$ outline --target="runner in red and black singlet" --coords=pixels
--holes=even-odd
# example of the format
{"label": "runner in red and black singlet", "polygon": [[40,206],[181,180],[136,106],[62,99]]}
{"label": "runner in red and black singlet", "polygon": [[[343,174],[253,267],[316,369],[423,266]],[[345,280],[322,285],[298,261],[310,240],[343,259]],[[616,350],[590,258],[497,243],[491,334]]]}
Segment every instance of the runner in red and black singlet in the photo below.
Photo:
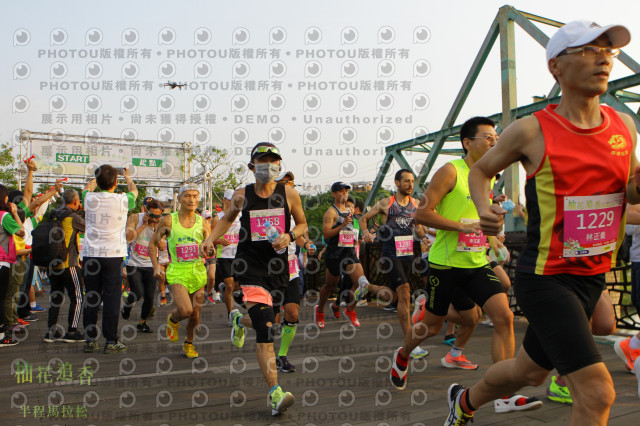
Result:
{"label": "runner in red and black singlet", "polygon": [[504,388],[515,390],[525,386],[537,386],[544,382],[553,368],[563,375],[573,398],[571,424],[606,424],[615,396],[612,379],[593,339],[589,320],[605,286],[604,276],[615,258],[616,240],[621,235],[620,225],[624,220],[626,197],[630,203],[640,203],[640,170],[635,154],[636,129],[631,117],[600,105],[600,98],[608,89],[608,81],[615,57],[630,40],[629,30],[621,26],[601,26],[590,21],[573,21],[559,29],[546,46],[548,68],[560,86],[563,96],[559,104],[517,121],[502,132],[501,143],[474,165],[469,175],[471,195],[479,213],[482,231],[495,236],[502,225],[505,210],[498,206],[490,206],[485,197],[490,178],[514,162],[521,161],[527,175],[528,244],[518,261],[514,290],[518,303],[529,322],[522,348],[515,359],[501,362],[489,368],[484,379],[470,389],[454,384],[449,389],[450,414],[446,424],[466,424],[475,409],[497,397]]}

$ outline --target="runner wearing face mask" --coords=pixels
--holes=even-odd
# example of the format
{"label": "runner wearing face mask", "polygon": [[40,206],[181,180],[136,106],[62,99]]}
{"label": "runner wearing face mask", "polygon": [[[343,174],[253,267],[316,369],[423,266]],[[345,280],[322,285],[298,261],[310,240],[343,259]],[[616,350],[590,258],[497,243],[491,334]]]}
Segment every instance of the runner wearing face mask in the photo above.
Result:
{"label": "runner wearing face mask", "polygon": [[[280,414],[294,403],[293,395],[282,390],[278,382],[272,327],[275,322],[273,306],[287,302],[285,297],[289,280],[289,272],[286,249],[290,243],[303,235],[307,227],[300,197],[293,187],[276,183],[275,179],[281,168],[281,154],[279,149],[272,144],[264,142],[256,145],[252,150],[249,168],[255,174],[256,182],[235,191],[229,207],[201,248],[202,253],[210,250],[214,242],[228,231],[237,216],[241,213],[239,239],[234,265],[236,276],[244,294],[243,299],[249,314],[244,316],[236,310],[231,312],[233,325],[232,340],[235,346],[242,347],[245,339],[245,327],[252,327],[256,333],[256,355],[264,377],[269,387],[268,401],[274,415]],[[291,229],[291,217],[295,222],[296,226]]]}

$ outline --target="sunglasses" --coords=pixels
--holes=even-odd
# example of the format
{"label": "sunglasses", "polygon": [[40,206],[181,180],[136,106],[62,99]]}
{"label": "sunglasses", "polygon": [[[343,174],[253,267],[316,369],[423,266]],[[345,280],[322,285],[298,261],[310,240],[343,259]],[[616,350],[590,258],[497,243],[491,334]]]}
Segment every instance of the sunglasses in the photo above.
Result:
{"label": "sunglasses", "polygon": [[251,154],[251,158],[258,154],[269,153],[280,156],[281,158],[281,153],[279,149],[275,147],[267,146],[258,146],[253,150]]}
{"label": "sunglasses", "polygon": [[149,212],[148,214],[150,217],[155,219],[160,218],[164,215],[163,214],[157,215],[153,214]]}

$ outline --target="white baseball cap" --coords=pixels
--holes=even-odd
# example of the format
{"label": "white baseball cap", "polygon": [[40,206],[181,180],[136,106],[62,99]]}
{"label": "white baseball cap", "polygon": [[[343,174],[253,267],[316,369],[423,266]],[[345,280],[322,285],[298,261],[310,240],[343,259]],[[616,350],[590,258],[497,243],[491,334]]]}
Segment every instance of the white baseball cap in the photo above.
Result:
{"label": "white baseball cap", "polygon": [[232,200],[233,195],[235,191],[233,189],[229,189],[224,192],[224,196],[223,198],[228,200]]}
{"label": "white baseball cap", "polygon": [[576,20],[568,23],[560,28],[550,39],[546,47],[546,54],[547,62],[551,59],[556,57],[563,51],[568,48],[581,46],[589,43],[606,33],[611,41],[611,47],[616,48],[620,48],[625,46],[630,42],[631,36],[629,31],[626,27],[619,25],[609,25],[603,27],[592,21],[582,20]]}
{"label": "white baseball cap", "polygon": [[208,218],[212,218],[212,214],[210,210],[204,210],[202,213],[202,217],[206,219]]}

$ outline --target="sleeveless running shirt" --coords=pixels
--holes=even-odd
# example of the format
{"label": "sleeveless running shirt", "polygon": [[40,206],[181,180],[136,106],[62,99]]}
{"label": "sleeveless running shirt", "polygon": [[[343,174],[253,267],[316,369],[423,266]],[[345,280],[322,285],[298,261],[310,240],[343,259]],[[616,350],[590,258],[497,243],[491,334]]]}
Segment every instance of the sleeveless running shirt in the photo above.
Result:
{"label": "sleeveless running shirt", "polygon": [[166,276],[168,284],[182,284],[187,288],[190,294],[198,290],[206,284],[206,270],[199,252],[199,247],[204,239],[203,228],[203,218],[199,215],[195,215],[196,219],[194,225],[190,228],[185,228],[180,224],[178,211],[171,214],[171,231],[167,239],[168,250],[171,261],[167,267]]}
{"label": "sleeveless running shirt", "polygon": [[[149,242],[155,231],[155,230],[148,226],[129,244],[130,248],[130,254],[128,262],[129,266],[146,267],[151,268],[152,265],[149,254]],[[138,221],[137,228],[143,225],[144,213],[138,213]]]}
{"label": "sleeveless running shirt", "polygon": [[[226,239],[230,244],[226,246],[218,245],[216,253],[218,258],[230,259],[234,259],[236,254],[237,246],[239,240],[240,220],[240,214],[234,221],[229,228],[222,238]],[[220,220],[224,216],[224,212],[221,212],[217,215]]]}
{"label": "sleeveless running shirt", "polygon": [[[430,250],[428,258],[431,263],[450,267],[463,268],[476,268],[485,266],[488,262],[486,256],[487,239],[485,235],[467,234],[462,234],[455,231],[437,230],[435,241]],[[479,221],[478,213],[470,195],[468,182],[469,168],[463,158],[448,162],[455,167],[457,175],[456,184],[453,190],[444,196],[436,208],[436,212],[447,219],[459,222],[471,223]],[[493,186],[493,179],[490,185]]]}
{"label": "sleeveless running shirt", "polygon": [[413,236],[415,228],[415,215],[417,208],[416,200],[411,197],[409,203],[405,206],[401,206],[397,201],[394,194],[390,199],[390,203],[386,223],[379,228],[378,233],[382,242],[382,256],[387,257],[396,257],[410,261],[413,259]]}
{"label": "sleeveless running shirt", "polygon": [[625,221],[626,187],[629,175],[632,139],[627,127],[615,111],[604,105],[599,106],[604,121],[600,126],[590,129],[580,129],[555,112],[556,105],[550,105],[534,114],[539,123],[544,136],[545,150],[542,162],[533,175],[527,177],[525,191],[529,216],[527,231],[527,244],[519,257],[517,267],[519,271],[541,275],[568,273],[579,275],[594,275],[608,271],[615,261],[616,241],[622,241],[624,234],[624,226],[619,226]]}
{"label": "sleeveless running shirt", "polygon": [[[346,255],[351,254],[354,258],[356,257],[355,248],[355,236],[352,228],[351,230],[344,228],[335,236],[325,240],[327,248],[326,253],[326,259],[341,259]],[[332,227],[332,229],[336,228],[342,224],[349,215],[351,211],[341,211],[334,205],[330,206],[335,210],[338,216],[336,223]]]}
{"label": "sleeveless running shirt", "polygon": [[[255,184],[245,186],[245,201],[240,220],[239,241],[234,263],[234,269],[239,276],[260,277],[280,277],[287,283],[289,274],[286,249],[282,254],[277,254],[272,245],[267,238],[264,223],[268,222],[275,227],[280,235],[290,232],[291,217],[286,197],[284,184],[277,184],[272,195],[267,198],[261,198],[255,192]],[[280,258],[281,262],[273,261]]]}

